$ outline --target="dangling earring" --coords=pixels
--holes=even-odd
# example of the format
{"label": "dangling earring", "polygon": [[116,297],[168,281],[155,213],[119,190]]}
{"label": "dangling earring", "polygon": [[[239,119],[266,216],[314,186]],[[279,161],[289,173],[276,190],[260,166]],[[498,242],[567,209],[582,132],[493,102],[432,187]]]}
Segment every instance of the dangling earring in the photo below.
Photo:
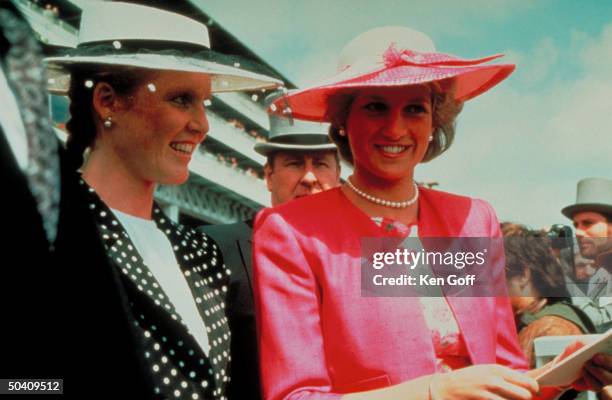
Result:
{"label": "dangling earring", "polygon": [[434,141],[433,140],[433,136],[430,136],[428,140],[430,142]]}
{"label": "dangling earring", "polygon": [[344,128],[345,127],[341,127],[338,132],[340,136],[344,136],[342,137],[346,136],[346,132]]}
{"label": "dangling earring", "polygon": [[113,124],[112,118],[113,117],[109,116],[104,120],[103,124],[105,128],[109,129],[111,128]]}

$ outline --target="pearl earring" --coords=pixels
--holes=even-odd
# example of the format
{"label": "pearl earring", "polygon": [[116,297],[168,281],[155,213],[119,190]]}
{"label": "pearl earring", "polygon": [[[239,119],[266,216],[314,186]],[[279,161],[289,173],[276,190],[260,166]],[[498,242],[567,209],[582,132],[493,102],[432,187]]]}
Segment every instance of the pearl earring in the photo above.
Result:
{"label": "pearl earring", "polygon": [[339,130],[339,132],[338,132],[340,136],[346,136],[346,132],[344,128],[342,126]]}
{"label": "pearl earring", "polygon": [[428,140],[430,142],[434,141],[433,140],[433,136],[430,136]]}
{"label": "pearl earring", "polygon": [[105,128],[109,129],[111,128],[113,124],[112,118],[113,117],[109,116],[104,120],[103,124]]}

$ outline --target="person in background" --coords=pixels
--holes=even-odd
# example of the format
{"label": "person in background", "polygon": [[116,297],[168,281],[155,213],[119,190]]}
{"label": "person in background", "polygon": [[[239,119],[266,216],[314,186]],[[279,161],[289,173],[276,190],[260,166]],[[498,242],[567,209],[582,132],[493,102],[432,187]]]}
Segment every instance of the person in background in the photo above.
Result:
{"label": "person in background", "polygon": [[576,280],[574,268],[574,262],[575,256],[574,249],[575,245],[573,229],[569,226],[560,224],[554,224],[547,230],[540,231],[550,239],[550,250],[559,263],[562,268],[562,272],[564,276],[567,288],[571,296],[583,296],[585,292],[581,288],[580,283]]}
{"label": "person in background", "polygon": [[592,322],[584,312],[571,304],[570,295],[566,287],[561,265],[550,252],[550,241],[546,236],[537,233],[520,224],[502,223],[501,228],[504,238],[508,287],[512,308],[515,315],[520,345],[529,362],[531,368],[535,368],[535,360],[533,342],[537,337],[546,336],[575,335],[595,333],[595,328]]}
{"label": "person in background", "polygon": [[589,279],[587,297],[573,297],[574,303],[584,310],[594,322],[599,332],[604,332],[612,327],[612,180],[601,178],[587,178],[578,182],[576,202],[560,210],[565,216],[573,221],[580,252],[582,256],[593,261],[592,266],[597,270]]}
{"label": "person in background", "polygon": [[[336,147],[328,137],[325,124],[311,123],[269,114],[270,128],[269,141],[255,143],[254,150],[267,158],[264,167],[265,179],[273,207],[289,201],[336,187],[340,184],[340,165]],[[232,332],[231,349],[232,365],[230,373],[231,381],[228,390],[228,398],[233,399],[260,399],[262,395],[258,359],[255,314],[253,299],[252,245],[253,221],[249,220],[232,224],[203,226],[199,229],[214,239],[220,247],[226,267],[231,271],[228,293],[227,308],[229,327]],[[279,97],[273,94],[266,101]]]}
{"label": "person in background", "polygon": [[[225,313],[225,296],[229,274],[216,243],[207,236],[171,221],[154,202],[154,192],[158,184],[177,185],[187,181],[190,162],[209,129],[205,106],[212,93],[220,91],[252,90],[277,87],[281,82],[266,76],[220,63],[224,58],[210,50],[207,27],[201,23],[181,15],[146,6],[116,2],[95,2],[85,8],[82,15],[78,46],[66,56],[51,57],[46,60],[50,69],[56,73],[53,90],[69,95],[71,118],[66,125],[68,130],[67,153],[82,175],[80,185],[87,207],[94,219],[116,278],[115,282],[123,299],[122,315],[130,326],[133,345],[129,351],[140,359],[142,377],[149,382],[147,398],[225,399],[228,381],[230,334]],[[60,74],[64,71],[69,73],[69,81]],[[81,268],[88,268],[86,258]]]}

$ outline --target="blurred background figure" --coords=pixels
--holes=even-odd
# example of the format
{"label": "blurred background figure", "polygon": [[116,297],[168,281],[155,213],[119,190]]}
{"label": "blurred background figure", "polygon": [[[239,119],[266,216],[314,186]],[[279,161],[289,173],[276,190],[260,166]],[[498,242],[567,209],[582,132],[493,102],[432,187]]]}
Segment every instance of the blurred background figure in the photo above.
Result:
{"label": "blurred background figure", "polygon": [[574,235],[570,226],[559,224],[554,224],[546,231],[546,235],[550,240],[550,248],[552,253],[560,263],[566,273],[572,275],[572,270],[574,251]]}
{"label": "blurred background figure", "polygon": [[569,293],[572,297],[585,297],[587,289],[585,284],[580,284],[575,275],[575,255],[580,254],[577,250],[577,245],[574,239],[575,237],[571,227],[563,224],[555,224],[548,228],[538,232],[549,238],[550,244],[550,251],[559,263],[562,268],[566,286]]}
{"label": "blurred background figure", "polygon": [[587,297],[576,297],[573,302],[583,309],[591,318],[600,332],[606,332],[612,325],[612,180],[601,178],[586,178],[578,182],[576,202],[562,209],[562,213],[573,221],[580,252],[584,258],[593,260],[594,274],[589,278],[587,290]]}
{"label": "blurred background figure", "polygon": [[586,314],[571,303],[570,295],[566,287],[562,267],[551,251],[553,243],[547,236],[529,229],[523,225],[505,222],[501,224],[505,247],[508,288],[512,306],[516,319],[520,345],[527,357],[532,368],[536,365],[533,349],[533,342],[535,338],[542,336],[576,335],[595,332],[595,327]]}
{"label": "blurred background figure", "polygon": [[574,258],[574,266],[573,271],[576,284],[581,291],[585,296],[588,289],[588,283],[590,279],[594,274],[596,272],[596,268],[594,264],[594,260],[583,257],[578,251]]}

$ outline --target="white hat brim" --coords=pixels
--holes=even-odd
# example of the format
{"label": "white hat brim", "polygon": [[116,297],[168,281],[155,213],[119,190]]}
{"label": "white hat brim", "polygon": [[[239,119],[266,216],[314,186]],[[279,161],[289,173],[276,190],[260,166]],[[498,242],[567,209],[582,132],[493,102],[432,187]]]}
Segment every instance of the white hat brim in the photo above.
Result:
{"label": "white hat brim", "polygon": [[209,61],[186,57],[151,53],[153,54],[125,54],[94,56],[73,56],[51,57],[45,59],[49,70],[49,80],[48,89],[50,93],[63,95],[67,94],[70,82],[69,76],[71,68],[83,64],[120,66],[133,67],[156,70],[164,70],[201,73],[211,75],[213,93],[239,91],[245,91],[276,88],[284,84],[280,80],[264,75],[238,68]]}

